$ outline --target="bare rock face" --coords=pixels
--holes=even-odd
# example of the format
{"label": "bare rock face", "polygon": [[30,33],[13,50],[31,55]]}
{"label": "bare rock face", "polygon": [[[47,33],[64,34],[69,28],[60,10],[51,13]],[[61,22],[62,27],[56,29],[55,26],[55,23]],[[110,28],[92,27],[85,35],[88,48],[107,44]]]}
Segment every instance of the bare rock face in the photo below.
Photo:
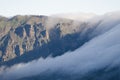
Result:
{"label": "bare rock face", "polygon": [[[30,54],[30,58],[34,59],[34,58],[42,56],[42,57],[46,57],[50,55],[55,56],[60,55],[69,50],[73,50],[83,44],[78,40],[80,40],[79,33],[82,27],[86,26],[84,23],[76,22],[72,20],[65,19],[53,18],[45,16],[21,16],[17,15],[19,16],[15,16],[9,19],[5,18],[0,18],[0,62],[8,61],[15,58],[22,56],[23,56],[26,54]],[[34,57],[35,56],[37,57]]]}

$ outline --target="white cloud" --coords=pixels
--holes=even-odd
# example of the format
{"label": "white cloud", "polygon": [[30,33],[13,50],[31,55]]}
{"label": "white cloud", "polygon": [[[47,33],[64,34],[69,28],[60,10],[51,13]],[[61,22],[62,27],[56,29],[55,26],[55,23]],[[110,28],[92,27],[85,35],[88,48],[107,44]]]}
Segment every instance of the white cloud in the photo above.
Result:
{"label": "white cloud", "polygon": [[[4,80],[12,80],[21,78],[26,77],[37,75],[41,73],[45,73],[48,69],[50,73],[57,71],[61,72],[65,74],[82,74],[87,72],[91,70],[98,69],[102,68],[108,65],[114,66],[115,63],[116,67],[119,63],[118,63],[120,60],[119,57],[120,59],[120,36],[119,38],[120,30],[120,25],[116,26],[113,26],[112,28],[105,31],[104,34],[101,35],[92,39],[92,40],[84,44],[83,46],[72,52],[68,52],[65,54],[64,55],[53,58],[49,58],[45,59],[40,58],[39,60],[35,60],[31,62],[24,64],[23,63],[15,65],[9,68],[10,67],[4,67],[0,68],[0,78]],[[118,59],[119,61],[117,61]]]}
{"label": "white cloud", "polygon": [[67,13],[61,14],[63,13],[59,14],[55,14],[51,16],[54,17],[55,17],[69,19],[79,21],[83,21],[81,22],[87,21],[87,20],[92,18],[96,16],[96,14],[92,13],[84,13],[80,12],[82,13]]}
{"label": "white cloud", "polygon": [[[28,77],[36,75],[41,74],[47,71],[51,73],[54,72],[58,71],[63,73],[66,74],[82,74],[87,72],[91,70],[94,70],[102,68],[106,66],[112,67],[117,66],[120,64],[120,36],[119,38],[120,30],[120,25],[118,25],[119,18],[111,17],[113,18],[107,18],[109,19],[104,18],[103,22],[94,30],[92,35],[96,33],[100,34],[99,35],[83,45],[83,46],[72,52],[68,52],[65,54],[64,55],[53,58],[42,59],[42,58],[33,61],[25,64],[23,63],[18,64],[11,67],[1,67],[0,70],[0,79],[7,80],[11,80],[18,79],[26,77]],[[109,24],[107,23],[112,22]],[[104,27],[101,26],[103,25]]]}

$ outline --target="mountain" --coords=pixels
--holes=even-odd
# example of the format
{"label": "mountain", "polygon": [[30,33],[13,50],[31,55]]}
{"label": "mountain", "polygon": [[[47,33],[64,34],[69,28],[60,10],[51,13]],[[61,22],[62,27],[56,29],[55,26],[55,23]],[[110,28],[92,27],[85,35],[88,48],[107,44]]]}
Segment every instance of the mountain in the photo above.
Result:
{"label": "mountain", "polygon": [[80,21],[72,20],[61,18],[50,16],[36,16],[32,15],[28,16],[22,16],[18,15],[11,18],[4,18],[6,17],[1,18],[0,23],[0,57],[1,61],[0,66],[0,79],[3,80],[58,80],[119,80],[120,78],[120,62],[120,48],[120,36],[119,38],[120,30],[120,16],[119,12],[111,12],[113,13],[108,13],[100,16],[96,16],[85,21]]}
{"label": "mountain", "polygon": [[72,51],[76,49],[82,45],[86,42],[90,40],[89,37],[88,38],[90,32],[92,32],[92,28],[95,26],[99,25],[99,21],[95,23],[90,27],[89,22],[83,22],[77,21],[61,18],[56,18],[45,16],[23,16],[18,15],[11,18],[1,18],[1,22],[0,23],[1,27],[0,32],[0,65],[5,64],[9,65],[10,64],[14,64],[20,62],[27,62],[32,60],[37,59],[40,57],[46,58],[48,56],[53,56],[53,57],[61,55],[68,51],[72,50]]}
{"label": "mountain", "polygon": [[[85,42],[81,41],[80,43],[79,38],[80,38],[79,36],[80,30],[81,32],[80,25],[81,27],[85,26],[85,24],[80,22],[78,22],[71,20],[65,19],[53,18],[45,16],[22,16],[18,15],[11,18],[6,19],[2,19],[1,17],[0,26],[0,62],[2,63],[7,62],[13,59],[17,58],[16,62],[20,60],[23,59],[23,62],[27,60],[27,61],[39,58],[40,57],[44,57],[44,58],[50,55],[54,57],[60,55],[69,50],[73,50],[77,48]],[[27,57],[29,58],[26,58]]]}

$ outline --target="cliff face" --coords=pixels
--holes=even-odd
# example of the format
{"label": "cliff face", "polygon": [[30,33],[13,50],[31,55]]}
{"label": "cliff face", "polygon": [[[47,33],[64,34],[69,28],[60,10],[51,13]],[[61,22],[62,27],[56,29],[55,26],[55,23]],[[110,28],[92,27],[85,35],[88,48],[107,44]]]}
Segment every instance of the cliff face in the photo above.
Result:
{"label": "cliff face", "polygon": [[38,46],[40,46],[44,43],[42,42],[47,42],[48,40],[47,34],[46,34],[47,32],[43,25],[42,24],[44,20],[41,20],[46,18],[45,16],[44,18],[36,17],[20,16],[19,16],[16,16],[12,18],[5,21],[1,20],[0,27],[1,25],[0,34],[0,47],[1,61],[7,61],[11,59],[21,55],[25,52],[29,51],[37,47]]}
{"label": "cliff face", "polygon": [[28,53],[28,55],[30,51],[35,51],[31,54],[38,55],[44,57],[46,57],[50,55],[55,56],[62,54],[66,51],[76,49],[81,43],[77,41],[79,41],[79,37],[78,33],[80,32],[80,26],[85,26],[85,24],[80,24],[82,23],[76,22],[71,20],[54,18],[43,16],[16,16],[9,19],[2,17],[0,19],[0,62],[8,61],[12,59],[23,55]]}

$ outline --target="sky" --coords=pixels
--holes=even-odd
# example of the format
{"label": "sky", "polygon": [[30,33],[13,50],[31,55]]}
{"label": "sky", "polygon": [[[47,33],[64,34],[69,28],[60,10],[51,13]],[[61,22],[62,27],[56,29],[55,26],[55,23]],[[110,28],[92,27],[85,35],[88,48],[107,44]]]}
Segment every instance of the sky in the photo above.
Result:
{"label": "sky", "polygon": [[23,15],[51,15],[61,13],[76,13],[83,12],[88,13],[103,14],[107,12],[117,11],[120,10],[120,0],[0,0],[0,15],[5,16]]}

